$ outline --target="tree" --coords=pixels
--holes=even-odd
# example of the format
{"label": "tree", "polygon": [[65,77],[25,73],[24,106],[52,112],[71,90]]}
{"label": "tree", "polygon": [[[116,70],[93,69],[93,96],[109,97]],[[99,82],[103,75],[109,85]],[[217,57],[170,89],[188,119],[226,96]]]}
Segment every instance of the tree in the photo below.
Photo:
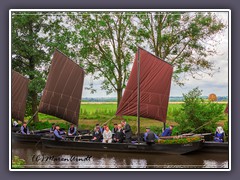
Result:
{"label": "tree", "polygon": [[[29,95],[27,103],[27,115],[33,115],[37,110],[41,93],[45,85],[46,78],[48,73],[48,69],[52,54],[55,48],[61,49],[64,53],[69,54],[66,43],[69,39],[68,29],[60,24],[62,21],[62,16],[57,16],[53,13],[49,14],[48,13],[34,12],[13,12],[12,17],[12,29],[11,33],[12,43],[12,68],[24,75],[28,77],[31,81],[29,87]],[[38,120],[38,114],[33,118],[36,123]]]}
{"label": "tree", "polygon": [[142,12],[137,15],[139,24],[139,28],[137,35],[143,38],[144,42],[143,46],[146,46],[152,50],[156,56],[157,56],[168,62],[174,66],[174,72],[173,77],[175,82],[179,85],[184,85],[182,75],[186,77],[190,75],[194,78],[201,76],[201,72],[208,73],[210,76],[215,65],[206,58],[217,53],[215,46],[220,40],[216,40],[216,35],[223,31],[226,26],[218,19],[216,14],[208,12]]}
{"label": "tree", "polygon": [[[110,12],[108,13],[77,13],[69,15],[70,19],[69,21],[75,29],[71,37],[73,44],[80,46],[75,46],[76,49],[78,49],[78,56],[81,60],[81,62],[84,62],[86,72],[90,74],[94,74],[94,79],[104,78],[101,88],[106,90],[107,94],[117,91],[117,103],[119,103],[122,97],[122,91],[125,86],[129,76],[129,66],[133,58],[133,54],[136,52],[137,48],[138,39],[134,35],[136,28],[133,23],[133,17],[130,13],[122,12]],[[89,88],[94,92],[96,91],[92,88]]]}
{"label": "tree", "polygon": [[202,91],[197,88],[194,88],[194,89],[190,91],[186,94],[183,94],[184,102],[181,106],[182,106],[180,110],[179,111],[175,113],[175,121],[179,124],[178,129],[179,129],[181,133],[185,133],[193,131],[196,133],[207,132],[213,132],[216,128],[216,122],[223,119],[223,108],[224,108],[222,104],[218,104],[211,101],[205,101],[201,98],[202,92]]}

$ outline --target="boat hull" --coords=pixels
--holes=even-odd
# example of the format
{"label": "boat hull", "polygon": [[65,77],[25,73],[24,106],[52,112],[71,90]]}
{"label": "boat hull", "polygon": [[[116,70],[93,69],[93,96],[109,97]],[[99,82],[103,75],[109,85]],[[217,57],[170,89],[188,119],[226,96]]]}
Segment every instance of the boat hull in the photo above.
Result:
{"label": "boat hull", "polygon": [[98,142],[70,141],[67,140],[57,141],[53,139],[43,137],[41,138],[42,142],[42,145],[47,148],[66,149],[85,150],[102,151],[106,152],[107,151],[124,152],[143,153],[157,153],[178,154],[185,154],[198,150],[203,147],[202,146],[202,142],[194,142],[186,144],[154,144],[148,145],[144,143],[137,144],[127,143],[102,143]]}
{"label": "boat hull", "polygon": [[41,136],[43,135],[39,134],[30,134],[28,135],[17,133],[12,132],[12,138],[14,141],[25,142],[31,142],[35,143],[41,141]]}
{"label": "boat hull", "polygon": [[222,153],[228,153],[229,151],[229,146],[228,142],[218,142],[210,141],[206,141],[203,143],[203,147],[204,148],[200,149],[200,151],[205,152]]}

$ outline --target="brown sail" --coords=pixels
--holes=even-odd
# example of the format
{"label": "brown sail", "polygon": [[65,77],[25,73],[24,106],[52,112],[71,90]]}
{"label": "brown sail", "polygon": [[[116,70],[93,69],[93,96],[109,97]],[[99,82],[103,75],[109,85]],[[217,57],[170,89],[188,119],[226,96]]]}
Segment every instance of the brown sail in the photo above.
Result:
{"label": "brown sail", "polygon": [[29,79],[23,76],[17,72],[13,70],[12,71],[12,86],[11,99],[12,103],[11,106],[11,110],[12,118],[16,119],[17,120],[24,121],[24,117],[26,108],[26,102],[28,91],[28,89]]}
{"label": "brown sail", "polygon": [[79,114],[81,97],[82,97],[82,93],[84,77],[84,70],[78,65],[61,52],[57,50],[54,53],[53,58],[51,64],[50,71],[48,75],[47,82],[43,92],[39,107],[39,112],[40,112],[58,117],[74,124],[78,125]]}
{"label": "brown sail", "polygon": [[[168,105],[170,91],[172,72],[173,74],[173,67],[169,64],[143,49],[141,47],[140,50],[140,109],[140,117],[150,118],[164,122],[166,122],[166,117]],[[135,59],[126,89],[125,90],[116,113],[117,116],[127,115],[136,116],[137,114],[137,73],[138,69],[137,65],[138,53],[136,53]]]}

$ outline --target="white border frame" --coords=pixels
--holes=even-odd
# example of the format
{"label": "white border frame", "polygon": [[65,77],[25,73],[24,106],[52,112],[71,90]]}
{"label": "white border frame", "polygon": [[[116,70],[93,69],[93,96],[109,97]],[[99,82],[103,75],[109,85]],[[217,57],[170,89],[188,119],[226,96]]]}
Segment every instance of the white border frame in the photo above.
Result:
{"label": "white border frame", "polygon": [[[231,10],[229,9],[10,9],[9,12],[9,171],[231,171]],[[132,12],[137,11],[135,12],[145,11],[143,12],[152,11],[160,11],[165,12],[172,11],[179,11],[192,12],[203,11],[210,12],[208,11],[217,12],[228,12],[228,43],[229,47],[228,52],[228,92],[229,112],[229,116],[228,114],[229,120],[229,159],[228,163],[229,167],[228,169],[120,169],[116,168],[112,169],[98,169],[94,168],[84,169],[71,169],[73,168],[65,169],[12,169],[12,164],[11,159],[12,161],[11,153],[12,149],[11,142],[12,137],[11,136],[11,73],[11,66],[12,68],[11,61],[11,25],[11,16],[12,12],[20,12],[22,11],[26,11],[33,12],[37,11],[48,12],[48,11],[55,12],[84,12],[88,11],[93,12],[108,11],[106,12],[116,11],[120,12],[121,11]]]}

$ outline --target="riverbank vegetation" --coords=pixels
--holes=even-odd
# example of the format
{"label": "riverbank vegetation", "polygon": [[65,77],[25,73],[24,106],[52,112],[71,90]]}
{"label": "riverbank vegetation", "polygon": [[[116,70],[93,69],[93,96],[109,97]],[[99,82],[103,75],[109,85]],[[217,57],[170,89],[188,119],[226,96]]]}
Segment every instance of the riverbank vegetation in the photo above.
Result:
{"label": "riverbank vegetation", "polygon": [[12,161],[12,168],[15,169],[20,168],[24,168],[24,166],[26,163],[24,159],[21,159],[17,156],[13,156]]}

